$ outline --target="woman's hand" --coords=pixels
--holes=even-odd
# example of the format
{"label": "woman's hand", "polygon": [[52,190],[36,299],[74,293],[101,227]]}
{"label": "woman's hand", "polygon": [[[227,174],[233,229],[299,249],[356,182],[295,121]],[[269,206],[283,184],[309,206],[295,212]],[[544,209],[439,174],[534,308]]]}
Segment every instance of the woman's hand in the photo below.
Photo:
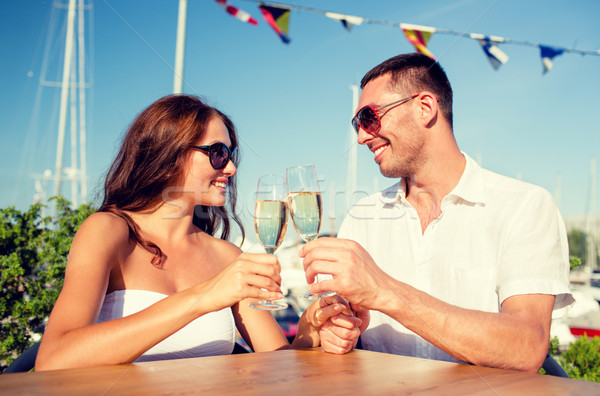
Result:
{"label": "woman's hand", "polygon": [[206,302],[206,306],[209,312],[216,311],[229,307],[244,299],[256,299],[277,300],[283,298],[281,288],[280,265],[276,256],[267,254],[242,253],[230,264],[212,279],[198,286],[201,294],[202,300]]}

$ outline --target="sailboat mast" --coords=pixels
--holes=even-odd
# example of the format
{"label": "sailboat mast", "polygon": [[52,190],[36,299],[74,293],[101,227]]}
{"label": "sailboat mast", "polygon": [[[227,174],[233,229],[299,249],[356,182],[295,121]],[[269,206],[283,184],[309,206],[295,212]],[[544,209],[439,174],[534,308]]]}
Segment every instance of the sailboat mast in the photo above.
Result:
{"label": "sailboat mast", "polygon": [[79,72],[79,116],[80,154],[80,170],[81,202],[84,203],[87,201],[87,185],[86,130],[86,109],[85,102],[86,98],[85,91],[86,87],[85,86],[85,42],[84,15],[85,0],[79,0],[78,15],[78,46],[79,52],[78,56]]}
{"label": "sailboat mast", "polygon": [[178,24],[177,27],[176,50],[175,59],[174,84],[173,93],[178,94],[182,93],[183,82],[185,42],[186,32],[187,8],[187,0],[179,0]]}
{"label": "sailboat mast", "polygon": [[75,57],[71,56],[72,65],[72,69],[70,81],[71,82],[70,87],[70,130],[71,166],[65,169],[67,178],[71,183],[71,201],[74,207],[78,207],[79,205],[77,198],[78,193],[77,188],[77,177],[76,173],[77,155],[77,112],[76,81],[76,72]]}
{"label": "sailboat mast", "polygon": [[593,157],[590,164],[590,199],[586,221],[587,247],[587,256],[589,268],[592,271],[597,268],[597,244],[594,238],[594,235],[592,223],[594,222],[594,217],[596,214],[596,161]]}
{"label": "sailboat mast", "polygon": [[[353,204],[353,199],[357,186],[357,136],[352,126],[350,126],[348,138],[349,145],[348,156],[347,177],[346,184],[346,210],[349,210]],[[352,92],[352,112],[354,112],[358,105],[358,98],[359,94],[357,85],[351,85],[350,88]]]}
{"label": "sailboat mast", "polygon": [[58,133],[57,151],[55,167],[55,176],[54,195],[60,195],[63,169],[63,150],[65,135],[67,104],[72,61],[75,12],[76,0],[69,0],[65,46],[65,51],[61,92],[59,120]]}

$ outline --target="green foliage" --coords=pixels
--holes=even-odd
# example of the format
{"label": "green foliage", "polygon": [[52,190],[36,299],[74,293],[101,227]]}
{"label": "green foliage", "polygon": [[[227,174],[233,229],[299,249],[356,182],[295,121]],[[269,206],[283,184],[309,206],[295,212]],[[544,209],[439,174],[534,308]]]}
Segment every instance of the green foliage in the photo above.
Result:
{"label": "green foliage", "polygon": [[576,342],[571,344],[568,350],[563,353],[560,357],[560,363],[571,378],[591,381],[600,382],[600,337],[596,336],[591,339],[584,335],[578,338]]}
{"label": "green foliage", "polygon": [[559,349],[560,342],[559,338],[555,336],[550,339],[550,341],[548,353],[552,355],[556,355],[558,352],[558,347]]}
{"label": "green foliage", "polygon": [[[580,336],[576,342],[570,344],[569,348],[560,355],[558,350],[559,342],[558,337],[553,337],[550,341],[549,352],[572,379],[577,379],[598,382],[600,382],[600,338],[596,336],[592,339],[585,336]],[[545,369],[540,369],[539,374],[546,374]]]}
{"label": "green foliage", "polygon": [[570,256],[570,270],[574,270],[578,268],[582,265],[582,259],[576,256]]}
{"label": "green foliage", "polygon": [[13,359],[34,343],[43,331],[47,318],[62,287],[68,253],[75,233],[82,222],[96,210],[89,205],[83,205],[77,209],[71,208],[66,200],[60,197],[51,199],[55,204],[54,216],[46,216],[42,213],[46,206],[35,204],[25,211],[20,211],[12,207],[0,210],[0,318],[0,370],[6,368]]}

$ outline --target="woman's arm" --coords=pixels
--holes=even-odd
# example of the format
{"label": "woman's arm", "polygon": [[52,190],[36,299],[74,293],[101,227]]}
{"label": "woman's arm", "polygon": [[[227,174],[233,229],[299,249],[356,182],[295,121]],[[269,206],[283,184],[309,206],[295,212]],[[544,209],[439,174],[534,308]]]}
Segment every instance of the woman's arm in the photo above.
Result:
{"label": "woman's arm", "polygon": [[[74,239],[69,256],[64,285],[50,317],[36,361],[36,370],[43,370],[131,362],[155,345],[201,315],[230,306],[244,298],[276,299],[282,296],[279,291],[278,278],[272,279],[273,274],[279,271],[267,260],[255,260],[250,266],[242,265],[237,261],[230,264],[211,280],[172,295],[137,313],[126,317],[97,324],[96,321],[105,296],[111,273],[135,247],[129,240],[129,231],[126,224],[116,216],[106,213],[98,213],[91,216],[81,226]],[[272,291],[263,291],[262,287]]]}

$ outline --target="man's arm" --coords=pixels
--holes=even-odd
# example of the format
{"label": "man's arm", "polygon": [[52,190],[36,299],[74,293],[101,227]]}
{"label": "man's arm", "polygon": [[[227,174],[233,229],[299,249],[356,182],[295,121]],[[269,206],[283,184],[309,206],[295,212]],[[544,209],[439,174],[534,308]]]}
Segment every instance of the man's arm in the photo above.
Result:
{"label": "man's arm", "polygon": [[514,296],[506,299],[502,304],[502,313],[491,313],[460,308],[446,303],[389,276],[379,268],[368,253],[355,241],[331,238],[320,238],[303,246],[300,256],[304,258],[307,281],[311,284],[316,273],[329,273],[334,277],[309,286],[313,292],[333,290],[353,304],[366,308],[381,311],[433,344],[459,360],[479,365],[536,372],[542,364],[548,348],[551,316],[554,303],[554,295],[531,294]]}

